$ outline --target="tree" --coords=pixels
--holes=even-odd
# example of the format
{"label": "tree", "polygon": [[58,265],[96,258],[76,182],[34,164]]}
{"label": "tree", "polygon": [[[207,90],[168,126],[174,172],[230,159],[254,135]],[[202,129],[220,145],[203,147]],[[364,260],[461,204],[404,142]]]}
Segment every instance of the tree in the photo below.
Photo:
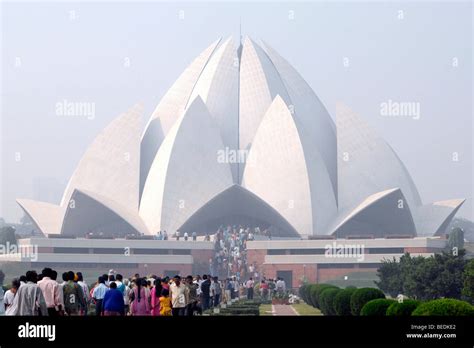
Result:
{"label": "tree", "polygon": [[466,265],[464,271],[464,280],[462,292],[463,295],[469,298],[470,302],[474,304],[474,259],[471,259]]}
{"label": "tree", "polygon": [[381,280],[377,284],[380,289],[387,292],[393,297],[400,293],[419,300],[429,300],[441,297],[460,298],[463,285],[463,273],[466,262],[464,258],[465,252],[462,248],[457,254],[445,253],[437,254],[428,258],[420,256],[416,257],[412,257],[408,254],[403,255],[398,263],[394,261],[385,262],[378,271],[379,276]]}
{"label": "tree", "polygon": [[455,248],[459,250],[464,248],[464,230],[459,227],[454,227],[449,235],[448,241],[448,245],[449,251],[453,251]]}
{"label": "tree", "polygon": [[15,234],[15,230],[13,227],[9,226],[5,226],[1,228],[0,229],[0,245],[6,245],[7,243],[11,244],[15,244],[17,243],[17,239]]}
{"label": "tree", "polygon": [[20,222],[20,224],[23,226],[28,226],[32,225],[32,221],[30,217],[27,217],[29,216],[25,214],[21,217]]}
{"label": "tree", "polygon": [[375,281],[376,285],[384,292],[390,294],[390,296],[395,297],[402,292],[403,288],[403,275],[401,269],[401,263],[397,262],[395,258],[392,260],[383,260],[382,265],[377,271],[377,275],[380,281]]}
{"label": "tree", "polygon": [[437,297],[455,298],[460,300],[463,286],[463,274],[467,262],[464,257],[465,253],[465,249],[460,249],[457,255],[449,253],[436,254],[434,258],[437,265],[437,269],[438,273],[434,281],[430,286],[433,288],[433,292],[437,294]]}

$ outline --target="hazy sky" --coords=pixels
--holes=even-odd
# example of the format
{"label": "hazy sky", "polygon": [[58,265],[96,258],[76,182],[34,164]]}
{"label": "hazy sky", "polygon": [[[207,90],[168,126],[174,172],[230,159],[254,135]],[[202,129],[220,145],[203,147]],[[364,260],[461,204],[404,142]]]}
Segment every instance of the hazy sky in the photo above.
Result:
{"label": "hazy sky", "polygon": [[[85,150],[94,138],[111,120],[137,102],[142,101],[145,107],[144,125],[161,97],[184,69],[201,51],[218,38],[232,35],[238,39],[240,19],[243,34],[269,43],[298,70],[322,100],[334,119],[336,101],[342,101],[364,118],[393,148],[408,168],[424,202],[464,197],[469,199],[457,215],[472,218],[472,132],[472,80],[472,4],[468,2],[380,3],[346,2],[328,3],[324,2],[204,3],[152,2],[140,3],[134,2],[43,3],[13,2],[2,3],[1,27],[2,31],[1,63],[1,198],[0,215],[11,221],[19,220],[23,213],[15,202],[16,198],[44,199],[58,204],[66,183]],[[381,116],[380,104],[389,101],[420,103],[420,118]],[[56,115],[56,104],[65,101],[95,103],[94,119]],[[453,161],[453,153],[457,153],[459,161]]]}

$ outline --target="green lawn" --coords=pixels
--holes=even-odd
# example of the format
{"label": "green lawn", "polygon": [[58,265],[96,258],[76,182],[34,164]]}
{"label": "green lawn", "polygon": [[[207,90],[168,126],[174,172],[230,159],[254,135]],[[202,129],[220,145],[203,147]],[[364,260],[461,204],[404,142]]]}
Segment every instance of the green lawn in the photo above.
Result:
{"label": "green lawn", "polygon": [[305,303],[301,302],[298,304],[293,304],[292,306],[296,311],[300,315],[307,316],[311,316],[322,315],[322,314],[319,309],[313,307]]}
{"label": "green lawn", "polygon": [[270,304],[261,304],[259,308],[260,312],[260,316],[272,316],[272,305]]}

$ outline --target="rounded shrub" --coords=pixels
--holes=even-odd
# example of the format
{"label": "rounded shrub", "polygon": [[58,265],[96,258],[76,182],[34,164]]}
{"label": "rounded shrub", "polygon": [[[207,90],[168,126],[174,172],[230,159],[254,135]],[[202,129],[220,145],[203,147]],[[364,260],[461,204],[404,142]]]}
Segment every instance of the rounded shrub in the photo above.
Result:
{"label": "rounded shrub", "polygon": [[355,291],[351,296],[350,304],[351,308],[351,314],[354,316],[359,316],[362,308],[366,303],[374,299],[385,298],[384,294],[381,290],[373,288],[360,288]]}
{"label": "rounded shrub", "polygon": [[405,300],[402,302],[395,301],[397,302],[391,304],[387,309],[386,314],[388,316],[411,316],[412,312],[419,306],[420,302],[421,301],[413,300]]}
{"label": "rounded shrub", "polygon": [[304,302],[309,303],[308,296],[307,298],[308,291],[310,284],[304,284],[299,288],[298,292],[299,296]]}
{"label": "rounded shrub", "polygon": [[313,284],[310,290],[310,294],[311,300],[313,307],[320,309],[321,309],[319,299],[322,292],[323,291],[329,288],[338,288],[334,285],[328,284]]}
{"label": "rounded shrub", "polygon": [[412,316],[474,316],[474,307],[468,303],[464,301],[453,299],[437,299],[420,304],[412,313]]}
{"label": "rounded shrub", "polygon": [[310,305],[314,307],[316,307],[314,302],[313,301],[313,292],[315,292],[319,285],[317,284],[309,284],[307,288],[306,289],[306,296],[307,300],[306,302]]}
{"label": "rounded shrub", "polygon": [[375,299],[368,302],[362,307],[360,314],[362,316],[385,316],[388,308],[391,305],[396,301],[392,299],[378,298],[380,299]]}
{"label": "rounded shrub", "polygon": [[350,300],[353,293],[356,289],[355,287],[347,287],[339,292],[335,297],[333,306],[335,311],[335,314],[339,316],[350,316],[351,314]]}
{"label": "rounded shrub", "polygon": [[338,293],[342,291],[342,289],[328,287],[322,291],[319,298],[319,302],[321,311],[324,315],[336,315],[336,313],[334,307],[334,300]]}

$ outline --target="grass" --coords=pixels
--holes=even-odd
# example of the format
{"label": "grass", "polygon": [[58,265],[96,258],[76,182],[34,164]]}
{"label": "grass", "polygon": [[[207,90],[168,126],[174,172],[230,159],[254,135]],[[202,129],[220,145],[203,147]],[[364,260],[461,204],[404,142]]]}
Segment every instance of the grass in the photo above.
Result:
{"label": "grass", "polygon": [[320,310],[309,305],[305,303],[301,302],[298,304],[293,304],[292,306],[296,311],[299,315],[306,316],[318,316],[322,315],[321,311]]}
{"label": "grass", "polygon": [[260,316],[272,316],[272,305],[270,304],[261,304],[259,308],[260,314]]}

